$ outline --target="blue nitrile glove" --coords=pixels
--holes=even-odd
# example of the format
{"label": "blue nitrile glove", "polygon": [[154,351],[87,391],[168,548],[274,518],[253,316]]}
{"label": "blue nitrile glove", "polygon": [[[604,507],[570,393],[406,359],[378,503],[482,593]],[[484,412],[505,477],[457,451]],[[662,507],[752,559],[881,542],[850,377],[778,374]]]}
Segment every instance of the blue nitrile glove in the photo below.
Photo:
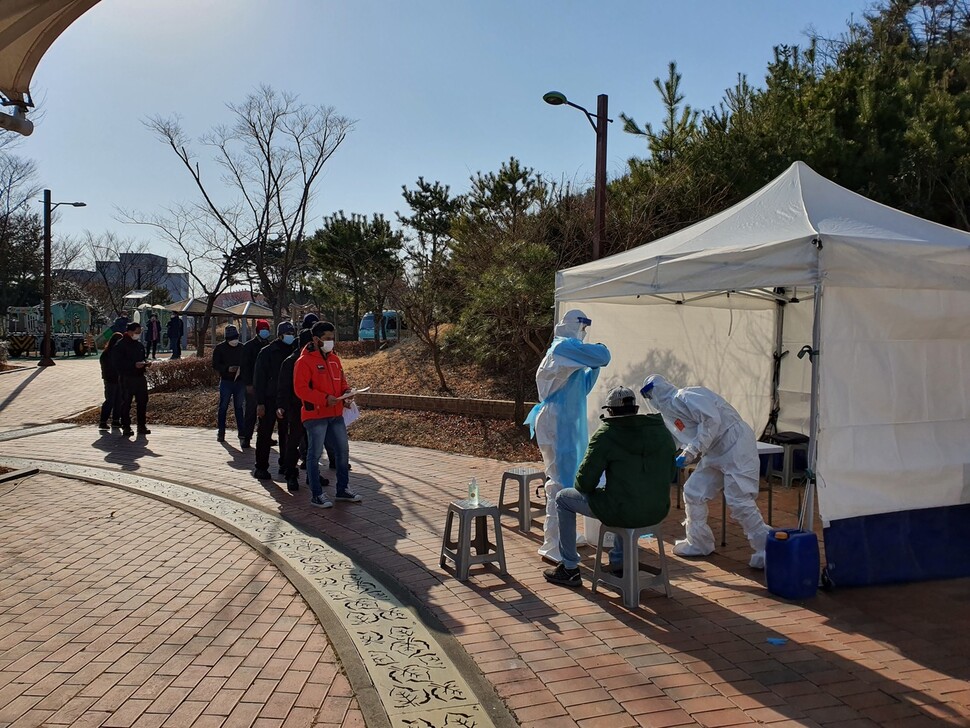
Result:
{"label": "blue nitrile glove", "polygon": [[675,463],[678,468],[683,468],[686,464],[686,460],[687,460],[685,455],[681,454],[675,458]]}

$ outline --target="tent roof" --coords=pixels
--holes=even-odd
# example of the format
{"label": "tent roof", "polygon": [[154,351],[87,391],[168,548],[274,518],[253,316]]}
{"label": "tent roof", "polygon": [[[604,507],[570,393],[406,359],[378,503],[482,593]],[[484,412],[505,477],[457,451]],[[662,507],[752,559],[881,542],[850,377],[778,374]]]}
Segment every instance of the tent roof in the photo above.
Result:
{"label": "tent roof", "polygon": [[939,256],[947,251],[970,252],[970,233],[943,226],[877,203],[825,179],[802,162],[795,162],[778,178],[729,209],[661,239],[604,259],[558,272],[556,300],[573,301],[670,293],[758,289],[782,286],[812,285],[824,277],[818,244],[847,244],[867,252],[891,250],[906,257]]}
{"label": "tent roof", "polygon": [[30,102],[29,87],[34,71],[43,56],[60,34],[85,12],[96,4],[99,0],[4,0],[0,5],[0,94],[10,101]]}
{"label": "tent roof", "polygon": [[[204,298],[194,297],[165,306],[164,308],[168,310],[191,315],[204,315],[208,301]],[[218,316],[234,316],[231,312],[224,308],[217,306],[213,306],[211,313]]]}
{"label": "tent roof", "polygon": [[229,312],[238,316],[248,318],[264,318],[273,319],[273,310],[257,302],[250,300],[228,307]]}

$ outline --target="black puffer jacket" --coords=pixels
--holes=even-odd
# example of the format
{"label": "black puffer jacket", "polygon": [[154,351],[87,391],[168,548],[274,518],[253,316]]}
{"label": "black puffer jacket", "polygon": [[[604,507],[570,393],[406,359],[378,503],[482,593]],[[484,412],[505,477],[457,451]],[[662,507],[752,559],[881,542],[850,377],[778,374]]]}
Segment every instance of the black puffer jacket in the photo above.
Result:
{"label": "black puffer jacket", "polygon": [[256,360],[253,379],[257,405],[266,405],[269,400],[276,401],[278,385],[278,378],[284,361],[293,351],[294,346],[285,344],[281,339],[277,338],[259,352]]}

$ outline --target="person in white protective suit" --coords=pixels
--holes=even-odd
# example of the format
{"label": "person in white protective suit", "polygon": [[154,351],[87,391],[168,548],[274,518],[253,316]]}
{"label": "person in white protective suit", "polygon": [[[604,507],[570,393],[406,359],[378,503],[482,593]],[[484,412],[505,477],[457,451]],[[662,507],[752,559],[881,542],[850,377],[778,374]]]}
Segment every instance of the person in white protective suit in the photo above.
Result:
{"label": "person in white protective suit", "polygon": [[580,309],[566,312],[555,328],[555,336],[536,373],[536,381],[540,401],[529,414],[525,422],[536,439],[545,467],[546,518],[544,525],[544,542],[537,553],[554,562],[562,561],[559,546],[559,526],[555,495],[565,487],[573,487],[579,467],[589,441],[587,418],[587,397],[598,377],[599,369],[609,364],[611,354],[605,345],[583,343],[590,320]]}
{"label": "person in white protective suit", "polygon": [[707,556],[715,550],[715,537],[707,522],[708,504],[722,489],[733,519],[741,525],[754,552],[749,562],[750,567],[764,569],[766,539],[769,531],[756,504],[759,487],[760,467],[755,434],[734,408],[719,395],[703,387],[676,388],[658,374],[647,376],[640,393],[660,411],[668,428],[683,448],[676,459],[679,468],[700,460],[694,472],[687,480],[684,487],[686,539],[675,542],[674,553],[681,556]]}

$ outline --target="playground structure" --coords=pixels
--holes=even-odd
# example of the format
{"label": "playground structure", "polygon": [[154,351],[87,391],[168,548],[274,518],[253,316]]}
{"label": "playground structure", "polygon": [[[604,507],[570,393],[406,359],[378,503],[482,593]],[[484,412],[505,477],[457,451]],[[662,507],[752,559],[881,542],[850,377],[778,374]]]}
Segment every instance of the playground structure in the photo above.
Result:
{"label": "playground structure", "polygon": [[[80,357],[96,351],[96,342],[94,331],[96,323],[94,310],[87,304],[79,301],[58,301],[51,304],[52,330],[51,334],[52,350],[49,355],[72,354]],[[14,357],[27,356],[34,352],[41,354],[44,339],[43,306],[12,306],[7,308],[6,339],[10,356]]]}

